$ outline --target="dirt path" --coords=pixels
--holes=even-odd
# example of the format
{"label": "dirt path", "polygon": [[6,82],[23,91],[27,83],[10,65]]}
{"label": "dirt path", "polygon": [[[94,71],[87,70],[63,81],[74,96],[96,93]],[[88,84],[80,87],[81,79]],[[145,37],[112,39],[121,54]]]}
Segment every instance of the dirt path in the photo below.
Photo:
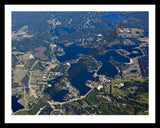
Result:
{"label": "dirt path", "polygon": [[41,114],[39,113],[47,106],[45,106],[41,108],[40,109],[36,114],[37,115]]}
{"label": "dirt path", "polygon": [[25,97],[25,84],[24,86],[24,94],[25,106],[23,107],[27,108],[26,107],[28,103],[28,102]]}
{"label": "dirt path", "polygon": [[31,86],[30,82],[31,80],[32,73],[33,72],[29,71],[30,75],[29,82],[28,82],[30,93],[31,96],[32,94],[35,98],[39,98],[38,97],[35,93]]}

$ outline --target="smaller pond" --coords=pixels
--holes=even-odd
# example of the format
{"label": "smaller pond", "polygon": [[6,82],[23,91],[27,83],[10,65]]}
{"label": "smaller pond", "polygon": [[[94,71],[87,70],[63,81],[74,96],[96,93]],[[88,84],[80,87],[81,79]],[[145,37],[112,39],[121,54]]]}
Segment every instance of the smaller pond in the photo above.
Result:
{"label": "smaller pond", "polygon": [[19,99],[15,97],[17,96],[12,96],[12,108],[13,112],[15,112],[21,109],[24,109],[24,106],[17,102],[18,100]]}
{"label": "smaller pond", "polygon": [[65,31],[69,33],[71,33],[75,32],[75,30],[62,27],[56,27],[53,32],[52,28],[50,31],[51,35],[52,34],[54,35],[52,36],[57,35],[59,38],[60,36],[59,32],[61,31]]}

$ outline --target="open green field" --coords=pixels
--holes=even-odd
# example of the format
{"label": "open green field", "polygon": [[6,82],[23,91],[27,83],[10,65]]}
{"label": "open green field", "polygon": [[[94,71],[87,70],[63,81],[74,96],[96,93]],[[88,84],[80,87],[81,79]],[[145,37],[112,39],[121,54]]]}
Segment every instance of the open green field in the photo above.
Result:
{"label": "open green field", "polygon": [[27,72],[27,70],[16,69],[18,70],[14,70],[13,73],[13,78],[12,76],[13,80],[13,83],[21,83],[22,79],[23,79]]}

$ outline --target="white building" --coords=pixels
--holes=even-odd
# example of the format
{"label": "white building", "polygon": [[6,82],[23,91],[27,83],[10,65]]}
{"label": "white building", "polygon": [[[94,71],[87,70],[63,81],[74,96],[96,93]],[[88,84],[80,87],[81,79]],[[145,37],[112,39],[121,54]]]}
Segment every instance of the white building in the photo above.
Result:
{"label": "white building", "polygon": [[119,86],[122,87],[124,86],[124,83],[120,83]]}

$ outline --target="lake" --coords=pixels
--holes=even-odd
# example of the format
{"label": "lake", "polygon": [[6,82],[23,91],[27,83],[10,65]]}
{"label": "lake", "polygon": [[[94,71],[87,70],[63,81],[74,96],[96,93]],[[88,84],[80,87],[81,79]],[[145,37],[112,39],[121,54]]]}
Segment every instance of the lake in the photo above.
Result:
{"label": "lake", "polygon": [[[80,93],[80,95],[85,95],[91,88],[85,85],[85,82],[88,80],[98,80],[98,78],[93,78],[93,73],[89,73],[87,70],[87,67],[86,67],[83,69],[74,76],[72,76],[72,79],[70,81],[71,85],[78,89]],[[61,102],[66,93],[68,93],[68,91],[64,90],[62,91],[64,92],[58,91],[60,92],[56,91],[58,92],[54,91],[56,90],[54,86],[55,86],[55,82],[56,83],[63,77],[59,76],[61,77],[56,77],[58,78],[54,79],[47,82],[53,86],[52,89],[53,87],[52,93],[53,91],[54,95],[52,95],[52,98],[56,101],[57,101]],[[71,68],[67,71],[70,72],[75,66],[79,66],[79,64],[78,63],[74,64],[71,64]],[[52,87],[49,87],[43,92],[51,94],[50,92],[51,88]]]}
{"label": "lake", "polygon": [[[111,57],[116,61],[120,62],[129,63],[130,61],[131,60],[127,57],[122,56],[119,54],[114,50],[110,50],[104,55],[97,55],[95,56],[96,60],[100,61],[104,64],[102,66],[97,73],[100,74],[104,74],[108,77],[113,77],[118,73],[117,69],[108,61],[112,58]],[[72,78],[70,81],[72,86],[73,86],[79,90],[80,94],[81,95],[85,95],[91,88],[85,85],[85,83],[87,80],[98,81],[98,78],[94,78],[93,75],[94,74],[87,71],[87,67],[83,68],[85,69],[80,70],[80,72],[76,73]],[[87,54],[89,49],[85,49],[85,48],[74,45],[71,48],[73,50],[68,50],[70,49],[68,46],[67,48],[63,45],[61,43],[61,47],[64,48],[65,52],[65,55],[60,57],[57,57],[60,62],[65,62],[63,61],[75,59],[79,56],[76,55],[81,53],[81,54],[85,53]],[[63,97],[64,97],[66,93],[69,93],[65,90],[59,91],[60,92],[55,92],[55,90],[53,90],[51,91],[55,94],[53,95],[51,95],[53,100],[61,102],[63,101]],[[59,77],[57,78],[47,82],[50,84],[54,87],[54,84],[62,77]],[[79,64],[77,63],[75,64],[71,64],[71,66],[68,72],[72,71],[72,68],[73,70],[75,66],[79,66]],[[52,88],[48,88],[44,91],[50,94],[50,89]],[[80,50],[77,50],[78,49]]]}
{"label": "lake", "polygon": [[[108,61],[112,58],[111,57],[116,61],[119,62],[128,63],[130,62],[130,58],[132,58],[143,55],[139,49],[136,49],[134,48],[138,46],[138,42],[135,42],[136,45],[132,46],[127,46],[121,45],[117,46],[107,47],[106,50],[110,50],[106,53],[107,54],[101,55],[95,55],[95,59],[98,61],[100,61],[104,64],[102,66],[97,73],[100,74],[104,74],[108,77],[114,77],[118,72],[115,66],[114,66]],[[79,90],[80,94],[80,95],[84,95],[92,88],[87,87],[84,83],[88,80],[96,81],[99,79],[97,78],[93,78],[93,74],[87,71],[87,70],[86,66],[85,68],[80,71],[80,72],[75,74],[75,75],[70,81],[72,85],[73,86]],[[78,59],[78,54],[89,54],[88,51],[92,51],[92,49],[90,48],[84,48],[81,46],[77,46],[74,44],[71,45],[67,47],[66,46],[55,41],[54,44],[55,42],[58,46],[62,47],[65,52],[65,55],[61,56],[57,56],[57,59],[62,63],[68,60]],[[118,14],[117,16],[115,12],[111,12],[101,18],[101,20],[104,20],[106,18],[111,18],[111,19],[116,21],[116,22],[109,24],[109,27],[113,27],[114,28],[117,24],[122,23],[123,18],[119,15]],[[53,100],[58,101],[63,101],[63,98],[67,92],[66,90],[62,90],[58,92],[53,89],[52,92],[53,90],[54,95],[51,95]],[[58,36],[60,39],[60,36],[59,32],[64,31],[71,33],[75,32],[75,30],[71,30],[63,27],[56,27],[53,31],[51,28],[50,33],[52,33],[54,37],[54,35]],[[115,51],[115,50],[118,49],[120,48],[128,51],[130,52],[135,51],[137,51],[132,53],[127,56],[123,56],[119,54]],[[54,84],[62,77],[59,77],[57,78],[47,82],[53,86],[54,89]],[[71,64],[71,66],[68,72],[70,72],[78,63],[76,64]],[[50,93],[50,89],[52,89],[50,87],[46,89],[45,92]],[[90,21],[90,24],[93,24],[94,22],[95,21]],[[116,49],[111,51],[110,49]]]}
{"label": "lake", "polygon": [[104,55],[102,56],[98,56],[94,57],[97,58],[95,59],[102,62],[103,64],[102,66],[97,73],[98,74],[104,74],[108,77],[114,77],[118,72],[118,70],[108,61],[112,58],[111,57],[116,61],[120,62],[129,63],[130,61],[130,59],[126,57],[122,56],[115,51],[113,50],[109,51]]}
{"label": "lake", "polygon": [[[96,80],[97,82],[98,78],[94,78],[93,75],[94,74],[87,71],[87,67],[83,68],[85,69],[80,70],[80,72],[76,73],[74,77],[73,75],[72,78],[70,81],[72,85],[73,86],[79,90],[80,94],[81,95],[85,95],[91,88],[85,85],[85,82],[88,80],[93,80],[91,81]],[[72,65],[68,72],[70,72],[75,66],[79,66],[78,62],[77,64],[72,64]]]}
{"label": "lake", "polygon": [[21,109],[24,109],[24,106],[17,102],[18,100],[19,99],[15,97],[17,96],[12,96],[12,108],[13,112],[15,112]]}
{"label": "lake", "polygon": [[73,44],[68,47],[64,46],[63,44],[59,44],[57,43],[58,46],[62,47],[65,52],[65,55],[61,56],[57,56],[57,59],[61,62],[63,62],[67,60],[77,59],[78,58],[78,54],[88,54],[88,50],[89,51],[93,50],[90,48],[84,48],[81,46],[77,46],[74,44]]}
{"label": "lake", "polygon": [[[50,83],[52,82],[47,82],[49,83],[53,86],[52,87],[48,87],[48,88],[44,90],[44,93],[46,93],[50,94],[53,100],[56,101],[63,102],[63,99],[66,94],[67,92],[68,94],[68,90],[62,90],[58,91],[55,87],[54,85],[56,82]],[[59,79],[57,77],[56,81],[57,80],[57,83]],[[52,88],[52,92],[51,94],[51,90]]]}

